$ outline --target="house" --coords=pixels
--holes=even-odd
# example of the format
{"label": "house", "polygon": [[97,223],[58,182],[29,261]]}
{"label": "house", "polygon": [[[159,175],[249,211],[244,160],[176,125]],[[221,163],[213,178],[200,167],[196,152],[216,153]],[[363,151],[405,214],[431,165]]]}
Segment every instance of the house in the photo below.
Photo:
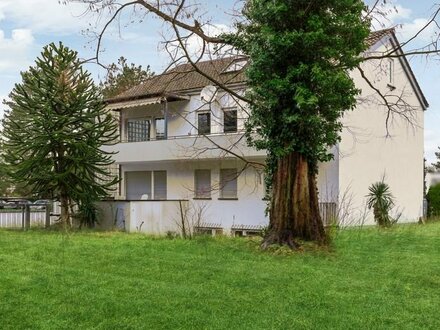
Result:
{"label": "house", "polygon": [[[123,222],[128,231],[140,231],[157,234],[178,230],[185,226],[215,233],[224,232],[240,235],[253,233],[269,222],[265,214],[266,202],[264,198],[264,174],[262,170],[266,155],[264,150],[259,151],[247,146],[243,131],[248,114],[246,104],[236,96],[245,92],[246,84],[243,69],[247,60],[241,56],[197,63],[197,71],[189,64],[180,65],[133,88],[108,101],[107,109],[114,112],[120,123],[120,142],[105,149],[116,153],[114,157],[121,178],[111,209],[116,222]],[[392,103],[394,98],[399,106],[390,114],[382,104],[382,100],[362,76],[360,71],[354,71],[352,75],[357,85],[362,91],[357,108],[344,116],[341,142],[333,148],[334,160],[319,165],[318,187],[322,214],[326,221],[336,217],[341,225],[374,224],[372,214],[365,208],[369,185],[384,178],[390,186],[396,202],[395,212],[400,214],[400,221],[416,221],[423,213],[423,120],[428,104],[405,57],[366,61],[362,67],[364,74]],[[371,34],[368,40],[370,48],[366,56],[381,54],[398,43],[393,30],[382,30]],[[205,73],[219,83],[227,85],[237,95],[232,95],[218,88],[199,71]]]}

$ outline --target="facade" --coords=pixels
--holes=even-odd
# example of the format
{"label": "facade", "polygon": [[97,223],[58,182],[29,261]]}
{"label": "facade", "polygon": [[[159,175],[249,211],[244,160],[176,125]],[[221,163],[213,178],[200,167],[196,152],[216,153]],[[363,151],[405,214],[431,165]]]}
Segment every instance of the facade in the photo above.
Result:
{"label": "facade", "polygon": [[[263,167],[265,159],[265,151],[259,151],[247,146],[244,134],[244,124],[248,115],[246,105],[235,96],[244,93],[246,87],[243,70],[246,60],[239,57],[197,63],[198,69],[212,77],[220,84],[226,84],[236,95],[226,93],[187,64],[178,66],[108,101],[108,109],[114,112],[120,123],[120,142],[105,150],[116,152],[114,157],[121,180],[115,192],[115,201],[110,209],[116,222],[123,222],[127,230],[159,234],[180,230],[184,227],[215,232],[249,234],[267,225]],[[396,198],[396,212],[401,213],[400,221],[416,221],[423,213],[423,113],[428,105],[405,58],[368,61],[362,68],[366,75],[391,99],[394,95],[401,95],[405,102],[405,117],[410,116],[411,124],[396,112],[389,114],[374,91],[358,72],[351,73],[362,93],[358,107],[343,118],[344,127],[341,142],[332,149],[334,160],[319,165],[318,183],[322,214],[326,221],[337,218],[341,225],[373,224],[372,216],[365,209],[365,197],[371,184],[385,178]],[[396,41],[392,30],[386,30],[371,34],[369,54],[380,53]]]}

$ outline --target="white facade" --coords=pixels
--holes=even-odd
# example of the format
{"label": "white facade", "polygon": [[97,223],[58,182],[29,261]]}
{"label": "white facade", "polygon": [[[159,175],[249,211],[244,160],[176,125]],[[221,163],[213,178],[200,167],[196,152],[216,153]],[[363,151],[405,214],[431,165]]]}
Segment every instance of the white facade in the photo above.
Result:
{"label": "white facade", "polygon": [[[118,204],[121,210],[118,215],[124,214],[125,226],[129,231],[142,231],[154,234],[163,234],[176,228],[183,215],[199,213],[198,222],[207,227],[221,228],[228,233],[231,229],[257,228],[269,224],[265,215],[264,178],[260,164],[264,164],[265,152],[248,147],[243,134],[244,123],[247,116],[244,105],[236,103],[229,95],[219,92],[214,102],[206,103],[201,98],[199,89],[184,92],[185,98],[179,100],[153,99],[120,109],[121,142],[106,149],[117,152],[114,157],[119,169],[121,179],[116,198],[125,201]],[[374,63],[363,66],[365,72],[380,88],[383,93],[403,93],[406,102],[418,110],[411,112],[411,126],[397,114],[389,122],[389,138],[386,130],[387,112],[366,82],[357,72],[352,73],[356,83],[362,91],[361,101],[354,111],[347,113],[343,119],[344,126],[341,143],[333,148],[334,160],[319,165],[318,185],[320,201],[324,203],[335,203],[341,225],[373,224],[372,216],[364,208],[369,185],[384,178],[396,199],[396,212],[401,213],[401,221],[416,221],[423,213],[423,112],[426,106],[412,74],[403,59],[394,59],[391,64]],[[237,109],[236,132],[224,132],[224,110]],[[203,114],[209,113],[210,131],[207,137],[198,135],[199,121],[206,120]],[[128,142],[139,138],[139,131],[145,130],[149,126],[148,141]],[[235,169],[238,175],[229,181],[220,178]],[[197,186],[209,182],[210,187],[201,196]],[[372,51],[377,51],[384,47],[384,39],[373,46]],[[166,139],[162,139],[164,134],[161,119],[166,116]],[[248,166],[242,159],[250,161],[256,166]],[[236,85],[234,90],[243,91],[243,86]]]}

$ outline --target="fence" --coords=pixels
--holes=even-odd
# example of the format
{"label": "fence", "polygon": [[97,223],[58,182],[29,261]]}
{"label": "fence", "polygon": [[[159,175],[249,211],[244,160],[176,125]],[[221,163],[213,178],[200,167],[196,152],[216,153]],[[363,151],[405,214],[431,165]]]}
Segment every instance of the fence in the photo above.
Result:
{"label": "fence", "polygon": [[[24,220],[25,218],[25,214],[24,210],[12,210],[4,209],[0,211],[0,228],[19,228],[23,227]],[[30,225],[33,226],[41,226],[41,227],[45,225],[46,218],[46,214],[45,210],[32,210],[30,213]]]}
{"label": "fence", "polygon": [[334,224],[337,219],[337,204],[332,202],[324,202],[319,204],[320,213],[324,226],[329,226],[333,224]]}

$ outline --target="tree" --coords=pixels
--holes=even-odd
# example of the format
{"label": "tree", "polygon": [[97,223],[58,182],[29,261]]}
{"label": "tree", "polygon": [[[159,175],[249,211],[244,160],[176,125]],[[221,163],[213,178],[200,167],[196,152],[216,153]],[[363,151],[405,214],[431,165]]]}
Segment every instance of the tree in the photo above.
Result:
{"label": "tree", "polygon": [[105,112],[98,88],[94,85],[89,73],[83,70],[76,52],[60,44],[52,44],[45,47],[33,66],[21,74],[23,82],[16,84],[10,95],[9,112],[5,115],[3,132],[4,146],[4,156],[8,171],[13,180],[31,187],[31,192],[41,196],[52,196],[61,202],[61,222],[66,226],[71,226],[73,205],[92,202],[107,194],[115,179],[110,178],[107,169],[113,162],[110,154],[101,150],[101,146],[113,142],[117,131],[117,127],[109,114]]}
{"label": "tree", "polygon": [[426,197],[427,199],[428,204],[428,208],[427,212],[428,217],[436,217],[440,215],[440,184],[437,184],[430,187]]}
{"label": "tree", "polygon": [[[270,202],[270,228],[262,247],[275,243],[297,246],[296,239],[313,240],[324,244],[327,240],[319,213],[316,180],[317,162],[329,160],[328,148],[338,142],[341,128],[340,120],[343,113],[353,108],[358,92],[347,72],[356,68],[377,96],[379,105],[384,106],[387,112],[386,121],[387,137],[389,124],[396,115],[411,123],[411,114],[415,109],[404,101],[404,96],[391,93],[384,93],[365,75],[360,63],[420,54],[433,55],[440,53],[435,43],[405,51],[401,50],[419,37],[421,31],[434,24],[440,9],[436,10],[430,20],[410,38],[400,44],[392,45],[382,54],[363,54],[367,44],[366,39],[370,31],[370,22],[379,18],[386,18],[389,13],[386,0],[374,0],[369,8],[360,0],[321,1],[255,0],[240,1],[244,11],[233,16],[237,21],[237,33],[215,34],[209,33],[211,26],[202,16],[198,16],[199,8],[196,4],[183,0],[152,1],[138,0],[118,4],[115,0],[74,0],[88,4],[91,11],[101,15],[108,9],[110,15],[104,27],[98,34],[98,44],[95,57],[89,60],[99,62],[99,51],[103,35],[111,23],[118,20],[123,10],[132,6],[137,13],[142,10],[158,17],[170,26],[175,37],[166,40],[173,63],[178,63],[183,59],[190,63],[194,70],[210,80],[238,100],[247,102],[251,109],[249,122],[247,126],[249,142],[256,147],[268,150],[267,174]],[[218,81],[216,77],[200,70],[197,64],[200,59],[221,54],[236,53],[238,48],[240,54],[248,57],[247,78],[252,91],[244,96]],[[200,51],[197,55],[190,51],[192,37],[200,41]],[[260,139],[255,139],[254,130],[258,133]]]}
{"label": "tree", "polygon": [[394,198],[390,190],[390,186],[382,180],[373,184],[369,187],[369,191],[367,203],[368,209],[373,209],[374,219],[377,224],[382,227],[389,227],[395,223],[396,221],[390,217],[390,212],[394,205]]}
{"label": "tree", "polygon": [[[432,164],[433,168],[433,169],[431,167],[431,170],[436,169],[434,170],[440,170],[440,151],[437,152],[435,152],[435,155],[438,161],[437,162]],[[439,149],[440,150],[440,146]],[[429,171],[429,168],[428,169]]]}
{"label": "tree", "polygon": [[101,92],[105,99],[113,97],[127,90],[144,82],[154,75],[149,66],[144,70],[141,65],[137,66],[133,63],[128,66],[127,61],[122,55],[118,60],[118,63],[112,63],[107,69],[107,74],[104,81],[100,81],[99,85]]}
{"label": "tree", "polygon": [[8,196],[10,189],[11,186],[7,176],[5,162],[4,164],[3,154],[2,150],[4,149],[0,140],[0,197],[4,196]]}
{"label": "tree", "polygon": [[[230,36],[232,44],[251,58],[247,70],[251,115],[247,126],[251,143],[259,149],[266,149],[268,153],[267,167],[269,192],[271,197],[269,230],[263,245],[267,246],[276,243],[295,247],[295,238],[325,242],[326,236],[320,216],[316,183],[318,161],[327,161],[331,158],[328,149],[337,143],[342,126],[339,120],[344,111],[353,109],[356,103],[356,96],[359,92],[348,72],[360,63],[359,54],[367,48],[364,41],[369,34],[369,21],[362,20],[362,11],[366,9],[361,1],[328,0],[311,2],[282,0],[272,1],[254,0],[248,2],[243,13],[249,23],[240,25],[238,32]],[[253,133],[256,129],[258,138]]]}

